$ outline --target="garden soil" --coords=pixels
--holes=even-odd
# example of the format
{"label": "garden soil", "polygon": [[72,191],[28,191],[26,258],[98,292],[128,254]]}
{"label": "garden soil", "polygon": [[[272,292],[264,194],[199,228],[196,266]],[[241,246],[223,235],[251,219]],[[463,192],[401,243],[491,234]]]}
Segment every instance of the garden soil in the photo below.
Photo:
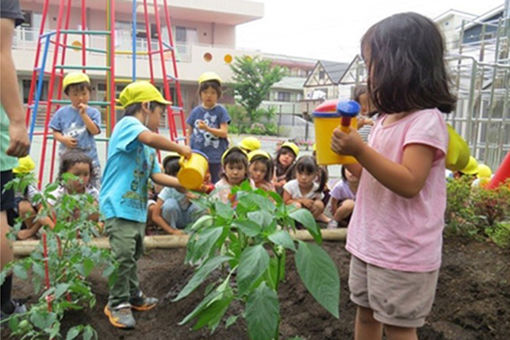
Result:
{"label": "garden soil", "polygon": [[[510,339],[510,249],[503,250],[490,243],[458,238],[449,238],[444,241],[443,259],[435,302],[425,325],[418,332],[420,339],[456,339],[463,340]],[[139,274],[143,290],[147,293],[160,299],[159,305],[149,312],[134,312],[137,323],[136,329],[129,331],[117,329],[111,326],[103,313],[103,308],[107,300],[108,292],[106,280],[98,273],[93,273],[92,278],[93,289],[97,297],[97,303],[94,309],[68,313],[63,321],[64,329],[80,323],[89,323],[97,330],[99,339],[135,339],[139,340],[166,339],[209,339],[230,340],[247,339],[245,322],[241,318],[226,330],[222,323],[213,335],[207,330],[192,331],[189,324],[181,326],[177,325],[201,300],[203,290],[199,290],[178,303],[171,302],[192,275],[192,270],[183,264],[185,249],[149,250],[139,263]],[[353,330],[355,307],[349,299],[348,283],[349,255],[344,248],[344,242],[325,242],[324,247],[337,264],[341,279],[340,318],[336,320],[316,302],[303,285],[296,271],[292,256],[287,259],[287,275],[279,293],[281,313],[280,339],[300,336],[304,339],[353,339]],[[29,283],[15,279],[14,296],[33,294]],[[241,312],[240,305],[232,305],[229,315]],[[2,338],[9,338],[5,328],[2,332]]]}

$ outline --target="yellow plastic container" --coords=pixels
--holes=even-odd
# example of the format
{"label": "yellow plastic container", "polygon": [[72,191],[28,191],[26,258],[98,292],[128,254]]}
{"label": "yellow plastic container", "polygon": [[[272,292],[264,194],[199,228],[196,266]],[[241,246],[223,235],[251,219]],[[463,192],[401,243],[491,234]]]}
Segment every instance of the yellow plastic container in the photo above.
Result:
{"label": "yellow plastic container", "polygon": [[177,177],[181,185],[187,189],[192,190],[196,190],[200,189],[204,181],[204,179],[208,170],[208,159],[206,155],[199,151],[193,150],[191,157],[189,159],[181,158],[179,162],[181,167],[177,175]]}
{"label": "yellow plastic container", "polygon": [[[331,141],[333,130],[341,125],[342,116],[336,112],[337,99],[331,101],[327,101],[317,107],[313,113],[315,130],[316,150],[316,157],[319,165],[346,164],[356,163],[355,157],[340,155],[331,150]],[[357,129],[357,121],[355,117],[352,117],[350,121],[350,129]]]}

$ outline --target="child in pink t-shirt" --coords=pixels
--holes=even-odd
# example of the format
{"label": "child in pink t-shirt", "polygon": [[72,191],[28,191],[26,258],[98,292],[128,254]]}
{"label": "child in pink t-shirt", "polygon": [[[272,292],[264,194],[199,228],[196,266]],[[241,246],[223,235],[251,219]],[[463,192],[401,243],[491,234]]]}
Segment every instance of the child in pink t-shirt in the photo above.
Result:
{"label": "child in pink t-shirt", "polygon": [[351,299],[358,307],[355,322],[355,339],[381,339],[383,330],[387,339],[417,339],[416,328],[423,325],[433,303],[441,259],[442,235],[446,202],[445,155],[448,144],[447,128],[441,112],[448,113],[454,109],[456,99],[449,91],[447,74],[444,61],[444,47],[441,34],[432,20],[415,13],[404,13],[391,16],[372,26],[364,35],[361,42],[362,55],[367,67],[369,95],[380,114],[365,144],[355,129],[345,133],[338,129],[334,131],[331,147],[336,153],[354,156],[359,163],[348,166],[349,171],[360,178],[355,207],[349,224],[346,249],[352,254],[349,279]]}

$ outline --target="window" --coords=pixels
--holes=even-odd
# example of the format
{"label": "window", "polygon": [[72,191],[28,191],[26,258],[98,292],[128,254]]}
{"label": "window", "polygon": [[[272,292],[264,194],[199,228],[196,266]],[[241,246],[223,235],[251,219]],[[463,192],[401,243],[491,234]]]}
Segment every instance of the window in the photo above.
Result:
{"label": "window", "polygon": [[[23,101],[24,103],[28,103],[28,101],[30,93],[31,84],[31,80],[27,79],[23,79],[22,81],[23,93]],[[48,81],[44,79],[43,83],[40,98],[39,100],[46,101],[48,96]],[[36,98],[38,81],[34,84],[34,91],[32,97],[33,102],[35,102]]]}
{"label": "window", "polygon": [[321,80],[325,79],[325,73],[322,69],[320,72],[319,70],[319,79]]}
{"label": "window", "polygon": [[290,102],[290,98],[291,96],[290,92],[282,91],[278,91],[277,94],[277,101],[288,102]]}

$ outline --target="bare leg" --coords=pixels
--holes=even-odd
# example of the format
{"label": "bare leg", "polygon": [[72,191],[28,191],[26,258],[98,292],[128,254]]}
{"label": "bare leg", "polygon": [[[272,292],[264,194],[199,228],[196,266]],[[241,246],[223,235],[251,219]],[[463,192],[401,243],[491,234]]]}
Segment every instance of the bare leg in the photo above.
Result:
{"label": "bare leg", "polygon": [[382,324],[374,319],[372,310],[364,307],[358,306],[356,314],[355,323],[355,340],[378,340],[382,339]]}
{"label": "bare leg", "polygon": [[384,325],[384,329],[386,336],[388,340],[418,340],[416,329],[417,328],[408,328],[386,325]]}
{"label": "bare leg", "polygon": [[350,199],[347,199],[342,202],[335,212],[334,217],[335,220],[339,222],[343,220],[349,216],[352,212],[354,208],[354,201]]}

